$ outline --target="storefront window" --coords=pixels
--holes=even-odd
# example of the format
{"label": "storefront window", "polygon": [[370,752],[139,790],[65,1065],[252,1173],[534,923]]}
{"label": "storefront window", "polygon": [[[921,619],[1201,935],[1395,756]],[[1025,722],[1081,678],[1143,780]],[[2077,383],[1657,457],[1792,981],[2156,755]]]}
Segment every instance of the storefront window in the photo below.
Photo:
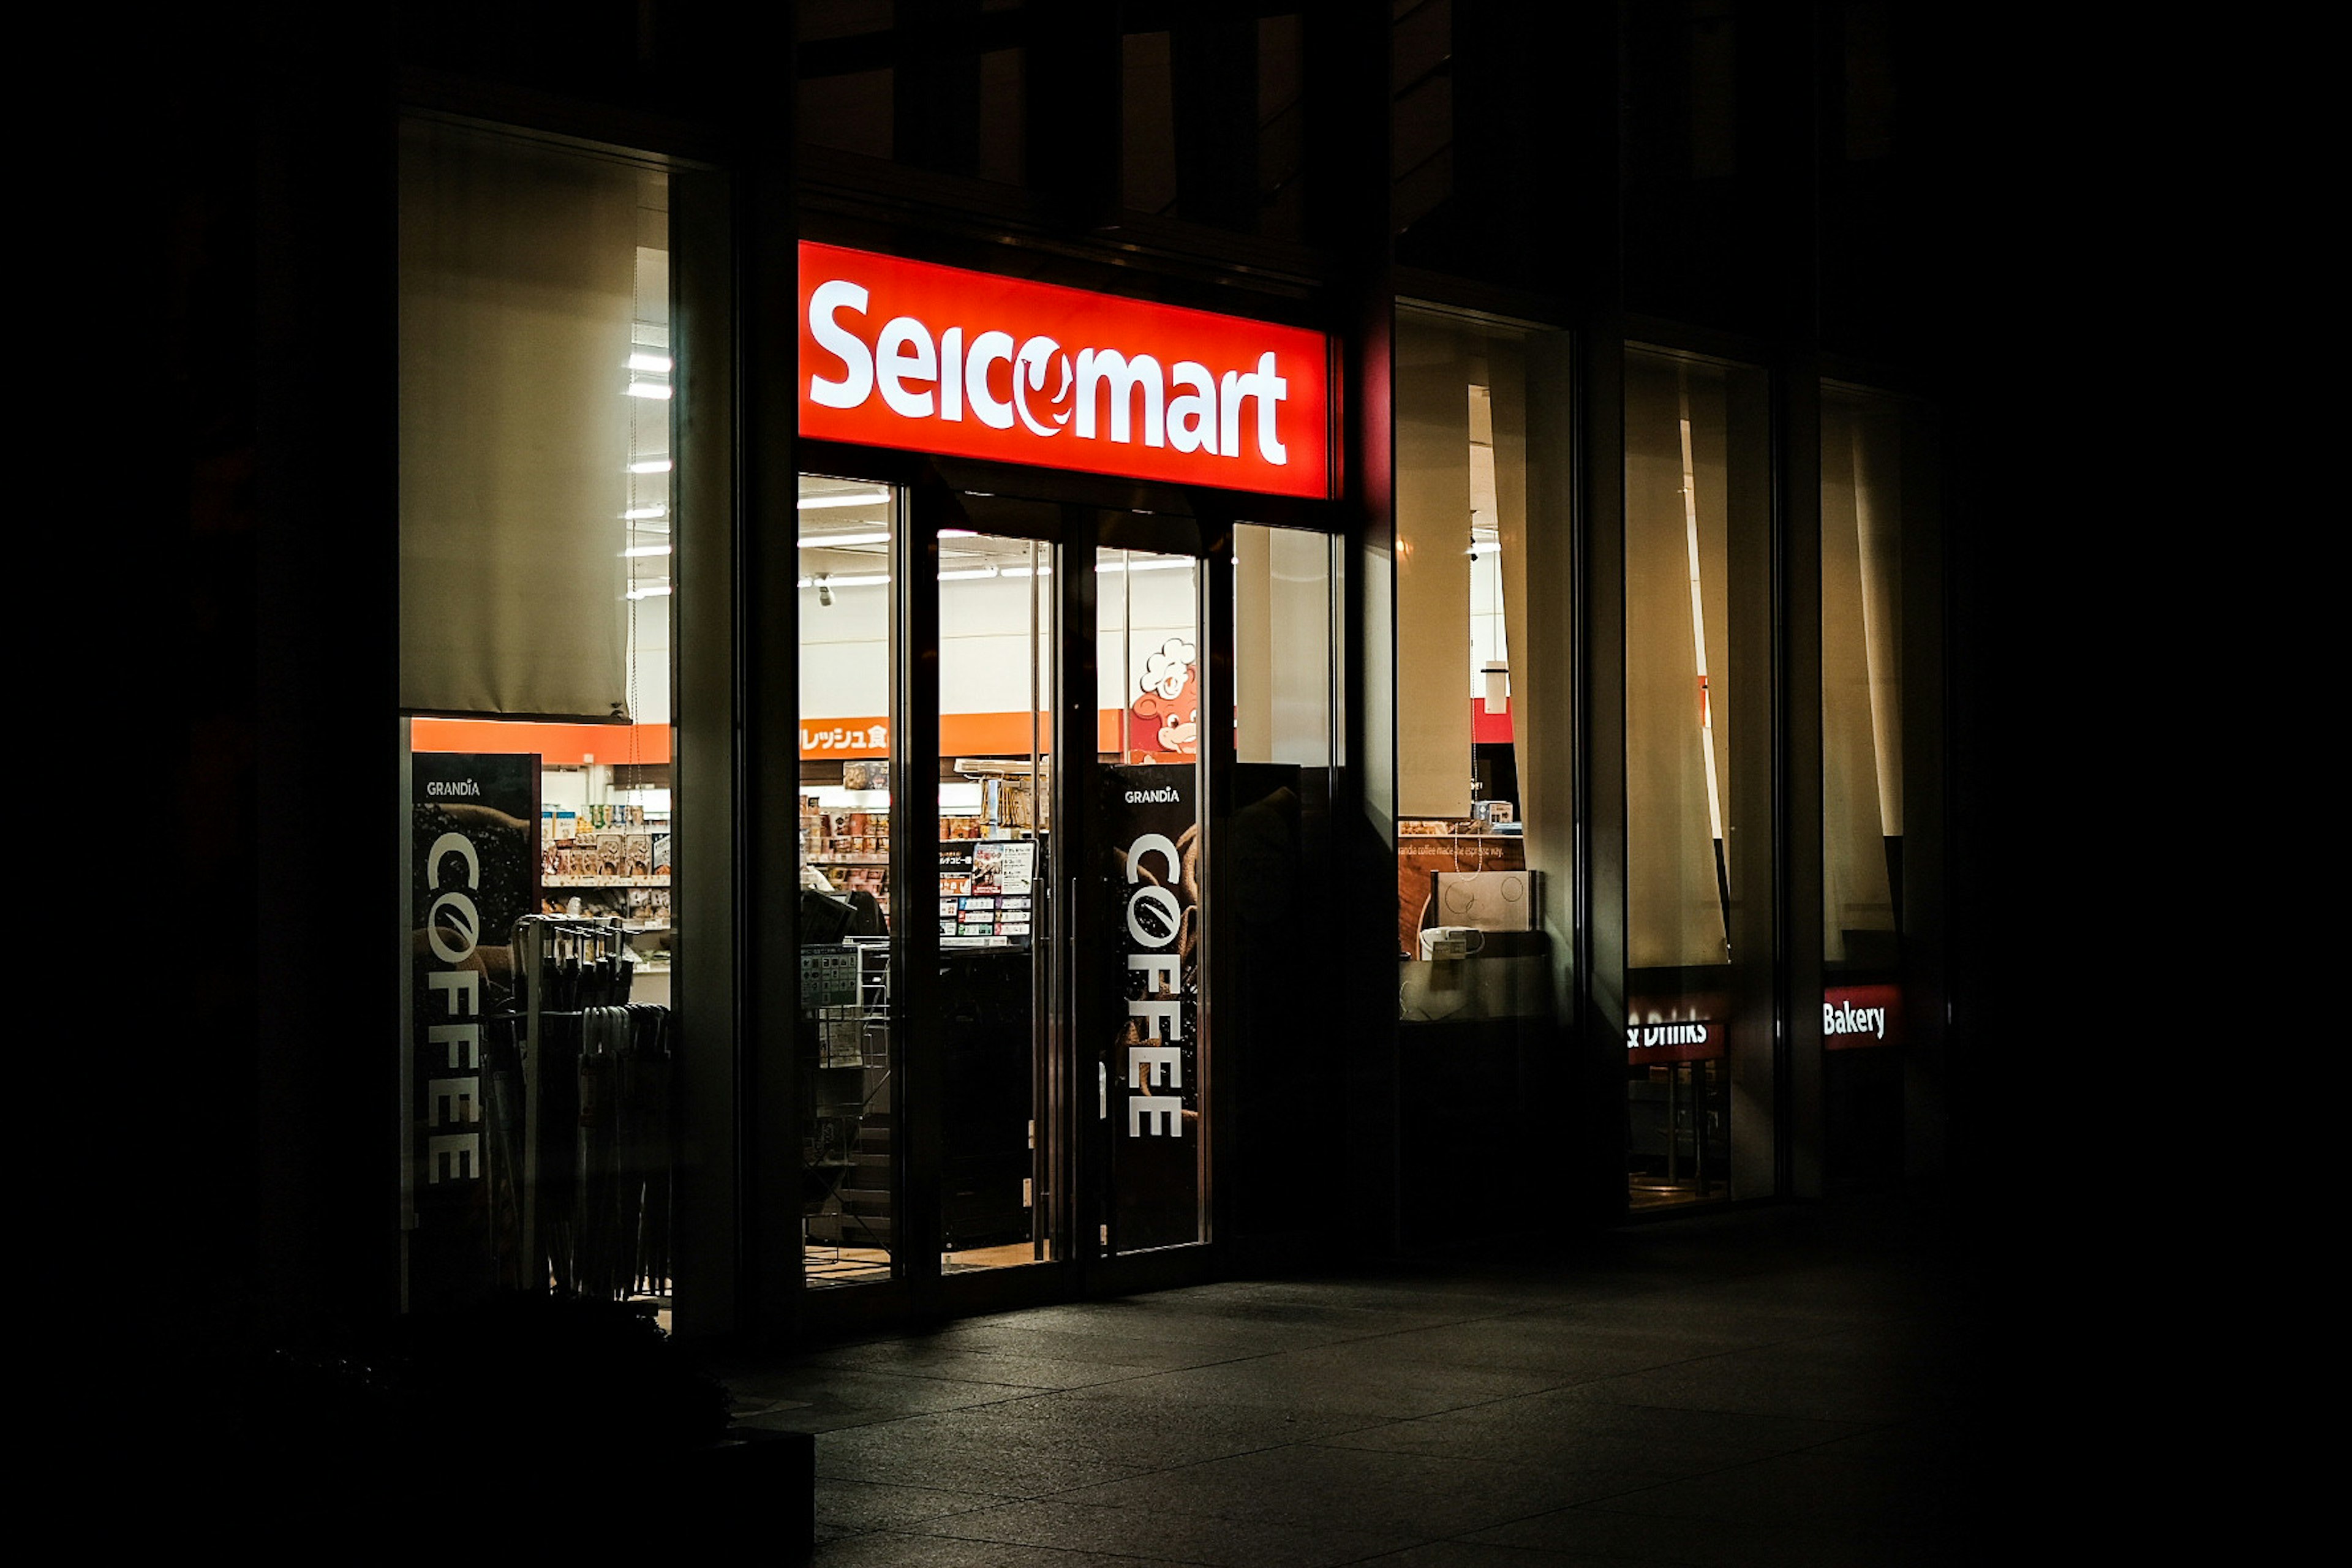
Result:
{"label": "storefront window", "polygon": [[404,898],[411,970],[402,1026],[404,1293],[411,1308],[457,1307],[503,1289],[640,1300],[666,1316],[669,1285],[673,956],[671,616],[676,364],[671,335],[667,175],[658,169],[418,121],[402,132],[400,224],[401,728],[409,812]]}
{"label": "storefront window", "polygon": [[1823,950],[1822,1037],[1830,1177],[1883,1175],[1900,1171],[1903,1092],[1906,800],[1904,625],[1904,405],[1894,398],[1825,385],[1822,397],[1822,506],[1823,856]]}
{"label": "storefront window", "polygon": [[1769,1192],[1772,1177],[1771,821],[1768,394],[1761,371],[1633,349],[1626,358],[1625,441],[1628,1129],[1630,1199],[1638,1207]]}
{"label": "storefront window", "polygon": [[1531,1217],[1502,1201],[1466,1215],[1450,1196],[1449,1163],[1465,1148],[1496,1148],[1497,1183],[1511,1193],[1533,1193],[1558,1177],[1539,1152],[1553,1145],[1536,1121],[1562,1061],[1575,918],[1571,905],[1573,678],[1567,335],[1401,307],[1395,338],[1397,866],[1402,1221],[1409,1234],[1454,1237],[1527,1224]]}
{"label": "storefront window", "polygon": [[1399,310],[1396,359],[1399,902],[1397,948],[1404,966],[1403,1015],[1408,1023],[1496,1016],[1551,1017],[1549,966],[1566,960],[1569,911],[1546,904],[1566,889],[1570,708],[1567,444],[1556,425],[1566,410],[1565,378],[1552,363],[1565,338],[1423,312]]}

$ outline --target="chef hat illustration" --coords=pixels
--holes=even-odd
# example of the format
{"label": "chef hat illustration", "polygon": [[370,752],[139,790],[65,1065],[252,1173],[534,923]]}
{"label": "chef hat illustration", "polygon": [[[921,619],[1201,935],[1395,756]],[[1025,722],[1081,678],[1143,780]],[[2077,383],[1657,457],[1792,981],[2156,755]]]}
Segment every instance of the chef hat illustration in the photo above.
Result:
{"label": "chef hat illustration", "polygon": [[1180,696],[1192,675],[1192,667],[1197,656],[1197,649],[1192,642],[1182,637],[1171,637],[1165,642],[1161,649],[1147,657],[1139,682],[1139,692],[1156,691],[1163,698],[1172,701]]}

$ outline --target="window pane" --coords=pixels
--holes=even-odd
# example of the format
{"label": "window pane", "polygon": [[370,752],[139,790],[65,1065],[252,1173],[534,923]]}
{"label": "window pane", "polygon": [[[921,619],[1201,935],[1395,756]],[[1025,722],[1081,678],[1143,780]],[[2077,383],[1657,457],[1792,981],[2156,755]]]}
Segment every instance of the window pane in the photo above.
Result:
{"label": "window pane", "polygon": [[1283,763],[1315,768],[1328,767],[1332,757],[1332,697],[1336,652],[1332,622],[1331,542],[1324,535],[1243,523],[1236,525],[1234,545],[1237,713],[1236,756],[1240,763]]}
{"label": "window pane", "polygon": [[944,1121],[941,1206],[944,1270],[952,1272],[1045,1261],[1058,1254],[1053,1227],[1055,1133],[1049,1117],[1048,977],[1041,955],[1051,951],[1052,890],[1060,885],[1048,819],[1055,673],[1053,547],[1044,542],[954,531],[940,540],[941,790],[939,904],[942,990],[941,1047],[950,1114]]}
{"label": "window pane", "polygon": [[1544,893],[1568,888],[1570,679],[1568,638],[1566,378],[1559,361],[1565,336],[1401,309],[1396,341],[1399,865],[1398,952],[1405,963],[1401,995],[1407,1022],[1507,1017],[1552,1020],[1551,965],[1566,960],[1568,911],[1544,909]]}
{"label": "window pane", "polygon": [[[402,173],[402,689],[409,822],[403,1285],[412,1308],[457,1306],[499,1289],[650,1300],[666,1322],[669,1285],[672,898],[671,527],[674,416],[667,178],[660,171],[436,125],[404,126]],[[518,713],[603,721],[524,723]]]}
{"label": "window pane", "polygon": [[1758,371],[1629,351],[1626,374],[1626,697],[1629,1131],[1631,1197],[1636,1206],[1768,1192],[1771,1179],[1770,806],[1768,477],[1765,381]]}
{"label": "window pane", "polygon": [[1903,593],[1903,408],[1896,400],[1829,386],[1822,402],[1822,503],[1823,857],[1823,1082],[1828,1108],[1825,1173],[1832,1179],[1893,1175],[1903,1168],[1901,1048],[1906,1043],[1903,977],[1906,798]]}
{"label": "window pane", "polygon": [[1113,738],[1098,773],[1102,819],[1109,831],[1100,861],[1123,937],[1109,944],[1110,978],[1127,1006],[1120,1034],[1097,1056],[1101,1104],[1109,1123],[1111,1200],[1103,1242],[1109,1251],[1130,1252],[1202,1240],[1207,1237],[1207,1130],[1202,1121],[1207,1052],[1202,955],[1202,704],[1199,563],[1188,557],[1103,548],[1096,552],[1099,706],[1111,713]]}
{"label": "window pane", "polygon": [[807,1279],[813,1288],[888,1279],[896,1259],[899,1037],[888,930],[907,910],[891,882],[892,808],[890,766],[896,723],[890,698],[891,540],[899,520],[896,492],[869,482],[803,476],[799,487],[802,1033],[798,1045]]}
{"label": "window pane", "polygon": [[[1545,1163],[1555,1142],[1528,1086],[1558,1071],[1571,954],[1573,689],[1567,335],[1424,310],[1399,308],[1395,341],[1398,837],[1396,840],[1402,1221],[1412,1234],[1497,1235],[1531,1221],[1519,1195],[1550,1189],[1559,1173]],[[1452,1164],[1469,1147],[1502,1149],[1491,1175],[1499,1198],[1464,1214]]]}

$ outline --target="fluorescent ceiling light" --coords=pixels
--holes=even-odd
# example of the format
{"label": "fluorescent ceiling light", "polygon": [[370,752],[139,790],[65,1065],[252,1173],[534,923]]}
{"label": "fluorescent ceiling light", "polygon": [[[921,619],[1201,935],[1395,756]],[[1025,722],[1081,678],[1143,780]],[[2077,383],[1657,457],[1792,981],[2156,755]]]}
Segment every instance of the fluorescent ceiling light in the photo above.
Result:
{"label": "fluorescent ceiling light", "polygon": [[667,384],[648,382],[631,382],[625,390],[627,395],[645,399],[667,400],[673,396],[673,388]]}
{"label": "fluorescent ceiling light", "polygon": [[940,581],[961,581],[995,578],[1001,574],[993,565],[973,569],[962,569],[940,572],[938,575]]}
{"label": "fluorescent ceiling light", "polygon": [[633,352],[626,363],[626,369],[638,372],[647,372],[667,374],[674,369],[674,361],[670,356]]}
{"label": "fluorescent ceiling light", "polygon": [[622,553],[623,558],[635,558],[666,556],[673,553],[673,545],[663,544],[625,548]]}
{"label": "fluorescent ceiling light", "polygon": [[[828,574],[824,580],[825,584],[835,588],[887,584],[891,579],[887,574]],[[798,586],[804,589],[818,586],[814,577],[803,577],[798,580]]]}
{"label": "fluorescent ceiling light", "polygon": [[639,521],[664,518],[668,514],[667,505],[654,505],[647,507],[629,510],[623,514],[625,521]]}
{"label": "fluorescent ceiling light", "polygon": [[669,584],[659,585],[630,590],[625,596],[630,600],[640,600],[650,597],[669,595],[674,591]]}
{"label": "fluorescent ceiling light", "polygon": [[1147,560],[1129,563],[1115,561],[1098,563],[1097,570],[1100,572],[1130,573],[1188,569],[1193,564],[1188,557],[1171,560]]}
{"label": "fluorescent ceiling light", "polygon": [[845,547],[887,542],[892,536],[887,531],[828,535],[805,535],[798,538],[798,545],[803,549]]}
{"label": "fluorescent ceiling light", "polygon": [[664,473],[672,471],[674,467],[672,459],[663,457],[646,458],[634,461],[628,466],[628,471],[635,474]]}
{"label": "fluorescent ceiling light", "polygon": [[1034,576],[1042,577],[1053,575],[1053,572],[1050,566],[1038,567],[1034,570],[1025,566],[1003,568],[1002,574],[1006,577],[1024,578]]}
{"label": "fluorescent ceiling light", "polygon": [[869,492],[832,492],[801,495],[797,503],[800,510],[816,510],[883,504],[892,500],[891,492],[883,490]]}

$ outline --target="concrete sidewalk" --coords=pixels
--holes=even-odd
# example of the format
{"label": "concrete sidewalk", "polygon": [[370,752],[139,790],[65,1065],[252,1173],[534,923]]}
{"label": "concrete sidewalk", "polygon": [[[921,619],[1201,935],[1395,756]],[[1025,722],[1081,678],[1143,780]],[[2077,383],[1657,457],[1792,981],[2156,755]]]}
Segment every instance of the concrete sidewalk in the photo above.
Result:
{"label": "concrete sidewalk", "polygon": [[1399,1568],[1557,1568],[1665,1563],[1740,1568],[1971,1563],[1996,1511],[1979,1495],[1974,1465],[1982,1402],[1973,1282],[1934,1213],[1915,1202],[1884,1197],[1755,1209],[1627,1226],[1542,1265],[1480,1258],[1183,1289],[1022,1311],[716,1369],[735,1396],[739,1424],[815,1433],[819,1568],[1179,1563],[1260,1568],[1376,1563]]}

